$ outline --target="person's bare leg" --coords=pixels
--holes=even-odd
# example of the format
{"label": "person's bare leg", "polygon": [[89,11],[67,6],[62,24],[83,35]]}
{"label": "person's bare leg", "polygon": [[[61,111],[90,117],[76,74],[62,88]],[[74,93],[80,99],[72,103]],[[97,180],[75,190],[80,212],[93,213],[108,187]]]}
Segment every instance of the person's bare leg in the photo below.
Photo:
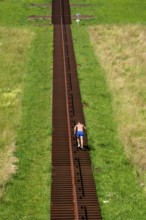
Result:
{"label": "person's bare leg", "polygon": [[83,137],[81,135],[80,139],[81,143],[81,148],[83,148]]}
{"label": "person's bare leg", "polygon": [[80,146],[80,140],[77,136],[77,142],[79,148]]}

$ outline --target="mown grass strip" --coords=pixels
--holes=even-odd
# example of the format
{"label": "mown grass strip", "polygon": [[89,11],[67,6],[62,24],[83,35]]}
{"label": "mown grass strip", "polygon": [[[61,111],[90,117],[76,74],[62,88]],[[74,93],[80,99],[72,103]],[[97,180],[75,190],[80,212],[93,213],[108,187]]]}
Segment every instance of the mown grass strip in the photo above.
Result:
{"label": "mown grass strip", "polygon": [[118,138],[117,129],[117,124],[114,118],[114,114],[112,106],[112,97],[106,81],[105,73],[98,62],[93,52],[92,45],[91,47],[88,33],[85,27],[73,25],[73,36],[75,44],[76,59],[78,64],[78,76],[79,78],[83,104],[86,121],[89,144],[91,149],[90,153],[92,161],[93,170],[102,213],[104,220],[117,220],[130,219],[134,220],[141,219],[145,220],[146,212],[146,206],[145,197],[142,189],[140,188],[136,178],[135,171],[125,155],[122,144]]}
{"label": "mown grass strip", "polygon": [[1,203],[0,210],[0,219],[12,219],[10,220],[23,219],[32,220],[38,219],[40,220],[49,219],[49,206],[50,184],[51,161],[50,157],[51,153],[51,96],[52,88],[51,84],[52,76],[52,54],[50,53],[52,45],[52,29],[42,28],[40,32],[39,28],[36,32],[36,38],[33,43],[32,48],[29,54],[29,59],[27,67],[28,71],[26,79],[26,86],[23,98],[21,127],[19,133],[17,140],[17,151],[16,156],[19,160],[18,167],[18,172],[8,184],[6,193]]}

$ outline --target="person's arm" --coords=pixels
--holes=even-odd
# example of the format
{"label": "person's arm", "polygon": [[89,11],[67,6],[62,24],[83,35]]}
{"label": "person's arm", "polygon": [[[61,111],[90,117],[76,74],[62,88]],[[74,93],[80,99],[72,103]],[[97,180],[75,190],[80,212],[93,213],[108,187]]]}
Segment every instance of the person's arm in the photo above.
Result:
{"label": "person's arm", "polygon": [[86,127],[83,125],[84,130],[86,130]]}
{"label": "person's arm", "polygon": [[74,134],[76,134],[76,124],[74,127]]}

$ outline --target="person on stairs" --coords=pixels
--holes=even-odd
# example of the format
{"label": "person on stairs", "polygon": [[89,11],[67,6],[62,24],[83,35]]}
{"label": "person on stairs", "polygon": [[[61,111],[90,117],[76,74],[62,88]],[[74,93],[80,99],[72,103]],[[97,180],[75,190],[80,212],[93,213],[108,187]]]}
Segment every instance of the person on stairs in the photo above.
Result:
{"label": "person on stairs", "polygon": [[83,144],[84,130],[86,130],[86,128],[79,120],[76,125],[74,127],[74,134],[75,134],[77,138],[77,142],[79,149],[81,147],[82,150],[83,148]]}

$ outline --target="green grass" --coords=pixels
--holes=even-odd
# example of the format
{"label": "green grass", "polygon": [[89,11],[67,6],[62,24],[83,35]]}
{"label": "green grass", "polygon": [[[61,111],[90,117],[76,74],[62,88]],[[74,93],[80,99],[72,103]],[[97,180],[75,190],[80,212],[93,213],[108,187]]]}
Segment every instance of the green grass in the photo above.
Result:
{"label": "green grass", "polygon": [[80,1],[76,1],[72,0],[71,3],[80,3],[91,4],[91,6],[87,7],[80,7],[72,8],[72,14],[80,13],[82,15],[93,15],[96,17],[91,21],[80,20],[82,24],[87,24],[87,25],[91,24],[91,22],[95,24],[120,24],[135,23],[139,23],[146,24],[146,4],[145,0],[140,0],[142,1],[136,0],[97,0],[99,1],[94,0],[90,1],[88,0]]}
{"label": "green grass", "polygon": [[[50,211],[50,203],[51,159],[51,135],[52,83],[52,38],[53,34],[52,27],[40,27],[42,28],[33,27],[33,22],[27,20],[27,16],[35,14],[50,14],[50,9],[33,8],[29,7],[29,3],[36,3],[36,1],[10,1],[0,1],[0,24],[2,28],[0,30],[0,47],[4,47],[4,53],[1,60],[1,80],[3,76],[1,83],[2,89],[0,92],[4,93],[4,97],[1,101],[4,106],[5,103],[5,111],[1,114],[13,132],[5,132],[3,136],[9,135],[13,135],[13,142],[15,146],[15,154],[13,150],[11,157],[11,167],[16,166],[16,173],[0,185],[2,192],[2,196],[0,193],[0,220],[18,220],[22,219],[29,220],[40,220],[49,219]],[[7,139],[5,138],[0,149],[0,158],[3,151],[7,150]],[[4,120],[0,120],[4,123],[1,123],[2,129],[5,129]],[[7,154],[6,162],[10,155]],[[41,3],[45,3],[45,1],[38,1]],[[8,30],[2,33],[2,30]],[[0,165],[2,167],[2,159]],[[12,107],[9,107],[9,102]]]}
{"label": "green grass", "polygon": [[10,179],[11,175],[15,173],[16,167],[13,165],[17,160],[13,155],[16,147],[15,144],[16,129],[20,121],[22,96],[24,85],[24,80],[26,76],[26,68],[25,63],[27,59],[27,51],[30,46],[33,36],[33,32],[27,29],[7,28],[2,27],[0,30],[0,47],[1,51],[0,56],[0,64],[1,68],[0,73],[0,93],[1,97],[0,104],[0,119],[1,117],[0,130],[1,135],[0,142],[0,185],[3,186],[2,189],[0,186],[0,198],[3,193],[4,184]]}
{"label": "green grass", "polygon": [[[139,3],[139,1],[99,1],[95,3],[95,7],[92,6],[86,9],[83,8],[73,9],[75,13],[95,15],[97,16],[94,20],[86,21],[81,21],[79,27],[73,22],[73,33],[75,45],[76,59],[80,66],[78,72],[82,97],[82,102],[88,104],[84,109],[88,134],[89,144],[91,148],[90,154],[91,156],[94,175],[103,218],[105,220],[124,220],[122,219],[130,220],[145,219],[146,213],[146,205],[144,192],[139,183],[136,169],[131,165],[124,152],[123,147],[118,137],[117,130],[117,126],[112,105],[112,98],[106,78],[106,75],[102,69],[100,64],[95,57],[92,46],[90,46],[89,37],[87,27],[87,25],[98,24],[123,24],[136,23],[145,24],[146,17],[145,8],[146,3],[143,1]],[[86,3],[90,3],[88,0]]]}
{"label": "green grass", "polygon": [[76,58],[78,64],[81,64],[78,68],[78,77],[80,81],[80,85],[82,97],[82,102],[86,104],[84,108],[89,142],[91,149],[90,153],[92,161],[93,171],[100,203],[102,214],[104,220],[124,220],[122,219],[130,220],[145,219],[146,213],[146,205],[144,192],[139,183],[139,179],[137,177],[137,170],[130,163],[125,154],[123,146],[118,138],[117,129],[117,123],[115,119],[112,103],[112,98],[108,83],[107,85],[106,75],[101,67],[100,63],[95,56],[93,49],[90,43],[88,32],[87,25],[98,24],[123,24],[136,23],[145,24],[145,2],[131,1],[107,1],[98,2],[94,5],[98,5],[97,9],[92,6],[88,8],[83,8],[73,9],[74,13],[96,15],[95,20],[85,21],[81,21],[79,26],[77,26],[74,21],[72,27],[75,46]]}
{"label": "green grass", "polygon": [[80,85],[82,97],[82,102],[86,104],[84,108],[89,143],[91,150],[90,152],[95,180],[102,213],[104,220],[124,220],[122,219],[130,220],[145,219],[146,213],[146,205],[145,196],[143,190],[139,185],[136,175],[136,170],[132,167],[125,154],[121,143],[118,139],[117,130],[117,125],[114,116],[110,91],[108,87],[105,75],[93,52],[92,46],[90,45],[88,32],[83,25],[78,28],[74,25],[72,26],[75,45],[76,58],[77,62],[80,66],[78,69],[78,76],[80,81]]}
{"label": "green grass", "polygon": [[25,219],[29,220],[36,219],[43,220],[49,218],[49,206],[50,184],[50,174],[51,170],[50,166],[51,144],[51,100],[50,95],[52,90],[51,83],[52,76],[51,74],[52,58],[49,54],[49,49],[53,42],[47,40],[52,38],[52,29],[48,30],[48,28],[42,28],[42,30],[36,30],[37,35],[35,40],[33,43],[32,48],[28,55],[29,59],[27,68],[28,70],[26,81],[26,87],[24,93],[22,105],[22,113],[21,126],[17,138],[17,148],[16,155],[19,159],[18,166],[18,172],[8,184],[6,193],[2,200],[0,208],[0,219]]}
{"label": "green grass", "polygon": [[[46,3],[46,1],[42,0],[37,1],[31,0],[26,1],[24,0],[3,0],[5,1],[0,1],[0,25],[5,26],[24,26],[29,25],[33,23],[35,23],[35,21],[29,21],[28,18],[29,16],[34,15],[51,15],[51,8],[32,7],[31,6],[32,3]],[[50,3],[52,1],[47,1],[47,3]]]}

